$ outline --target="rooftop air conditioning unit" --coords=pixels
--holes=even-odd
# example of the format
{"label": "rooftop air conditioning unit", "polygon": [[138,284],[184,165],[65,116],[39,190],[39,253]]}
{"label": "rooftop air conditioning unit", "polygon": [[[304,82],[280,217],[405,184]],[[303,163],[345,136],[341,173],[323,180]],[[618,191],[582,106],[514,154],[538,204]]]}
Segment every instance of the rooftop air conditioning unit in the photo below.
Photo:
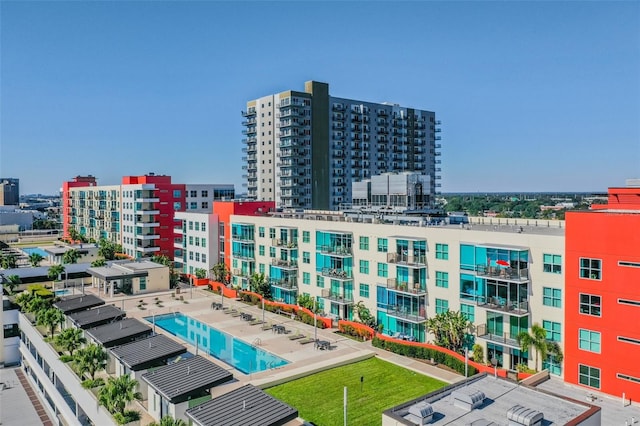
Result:
{"label": "rooftop air conditioning unit", "polygon": [[432,422],[434,412],[431,405],[425,401],[423,401],[413,405],[409,408],[408,413],[404,418],[409,421],[420,426],[425,425]]}

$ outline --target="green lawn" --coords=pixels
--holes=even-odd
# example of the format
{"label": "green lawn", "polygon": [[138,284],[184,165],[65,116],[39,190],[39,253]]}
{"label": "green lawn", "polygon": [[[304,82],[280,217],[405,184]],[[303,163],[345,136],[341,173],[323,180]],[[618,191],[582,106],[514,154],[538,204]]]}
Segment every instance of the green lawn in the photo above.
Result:
{"label": "green lawn", "polygon": [[[264,390],[269,394],[298,409],[300,417],[322,426],[343,425],[343,387],[348,386],[348,422],[349,426],[360,425],[380,425],[382,411],[445,386],[444,382],[422,375],[374,357],[367,360],[322,372]],[[360,376],[365,377],[361,391]]]}

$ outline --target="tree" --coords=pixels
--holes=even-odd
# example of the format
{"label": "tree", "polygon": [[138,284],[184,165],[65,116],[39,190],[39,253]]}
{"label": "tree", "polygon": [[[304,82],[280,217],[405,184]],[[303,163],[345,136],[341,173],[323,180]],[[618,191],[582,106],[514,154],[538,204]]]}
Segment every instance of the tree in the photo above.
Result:
{"label": "tree", "polygon": [[75,264],[81,256],[79,251],[75,249],[70,249],[63,254],[63,258],[62,259],[64,264]]}
{"label": "tree", "polygon": [[195,274],[196,278],[201,279],[202,279],[206,278],[207,272],[205,269],[201,268],[197,268],[195,271]]}
{"label": "tree", "polygon": [[249,279],[249,286],[252,291],[262,296],[266,299],[271,299],[271,287],[269,283],[267,278],[264,273],[253,273]]}
{"label": "tree", "polygon": [[51,337],[53,338],[56,329],[58,325],[63,323],[65,319],[64,314],[56,308],[50,307],[45,309],[42,309],[36,313],[37,323],[39,325],[45,326],[50,329]]}
{"label": "tree", "polygon": [[29,264],[33,267],[38,267],[40,264],[44,259],[44,258],[41,254],[37,253],[31,253],[28,258]]}
{"label": "tree", "polygon": [[91,344],[78,350],[75,356],[74,361],[80,374],[83,375],[88,372],[92,380],[95,380],[95,374],[96,372],[105,368],[108,357],[107,353],[103,350],[102,346]]}
{"label": "tree", "polygon": [[53,281],[57,280],[59,276],[65,272],[65,268],[64,265],[59,264],[55,264],[50,267],[48,271],[48,278]]}
{"label": "tree", "polygon": [[26,303],[25,310],[30,313],[35,314],[39,312],[49,308],[50,304],[43,298],[37,295],[31,295],[31,296]]}
{"label": "tree", "polygon": [[90,263],[92,267],[101,267],[106,265],[106,260],[103,258],[99,258]]}
{"label": "tree", "polygon": [[360,301],[354,305],[355,311],[359,321],[360,322],[370,327],[375,328],[377,324],[377,320],[376,320],[375,316],[371,315],[370,310],[366,307],[362,301]]}
{"label": "tree", "polygon": [[14,295],[14,291],[16,287],[22,283],[20,278],[19,276],[14,274],[15,275],[9,275],[7,278],[7,285],[9,288],[9,293]]}
{"label": "tree", "polygon": [[554,355],[558,362],[562,361],[563,357],[562,351],[560,347],[556,342],[548,341],[546,330],[535,322],[531,327],[531,332],[525,331],[520,332],[517,337],[517,340],[520,345],[523,352],[527,351],[531,348],[533,348],[535,352],[535,370],[538,371],[538,354],[543,361],[550,354]]}
{"label": "tree", "polygon": [[87,342],[83,335],[83,331],[78,328],[66,328],[57,335],[55,340],[56,344],[63,348],[64,350],[68,351],[70,356],[73,356],[74,351],[81,348],[83,344]]}
{"label": "tree", "polygon": [[99,246],[98,255],[102,257],[106,260],[114,260],[116,257],[116,253],[122,253],[122,247],[118,244],[112,242],[104,238],[101,238],[98,244]]}
{"label": "tree", "polygon": [[310,310],[313,312],[315,306],[317,310],[317,306],[314,297],[311,296],[307,294],[300,294],[297,299],[297,301],[298,305],[302,307]]}
{"label": "tree", "polygon": [[459,353],[463,353],[463,348],[466,342],[471,325],[466,316],[460,312],[454,311],[445,311],[427,320],[427,329],[434,334],[434,341],[436,345],[444,347]]}
{"label": "tree", "polygon": [[166,415],[161,418],[160,422],[153,422],[148,425],[149,426],[187,426],[187,424],[181,419],[175,419],[168,415]]}
{"label": "tree", "polygon": [[0,254],[0,268],[5,269],[12,269],[17,268],[17,257],[14,253],[11,253],[7,254]]}
{"label": "tree", "polygon": [[222,283],[226,285],[230,283],[230,270],[224,262],[220,262],[214,266],[211,270],[213,274],[213,280]]}
{"label": "tree", "polygon": [[70,227],[68,231],[69,239],[72,240],[76,241],[81,239],[81,235],[80,234],[74,227]]}
{"label": "tree", "polygon": [[142,395],[136,391],[138,384],[137,380],[132,379],[130,375],[122,375],[116,378],[110,377],[104,387],[99,390],[98,397],[99,403],[107,408],[114,416],[118,414],[122,417],[125,413],[125,409],[127,404],[135,400],[142,400]]}

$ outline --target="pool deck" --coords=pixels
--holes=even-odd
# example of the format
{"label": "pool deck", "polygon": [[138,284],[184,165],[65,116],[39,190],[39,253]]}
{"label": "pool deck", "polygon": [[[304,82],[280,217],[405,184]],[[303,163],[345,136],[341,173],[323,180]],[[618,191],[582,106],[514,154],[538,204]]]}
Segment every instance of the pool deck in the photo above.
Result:
{"label": "pool deck", "polygon": [[[406,368],[449,383],[460,381],[463,377],[449,371],[415,360],[372,347],[371,342],[359,342],[335,333],[336,329],[323,330],[319,328],[314,332],[314,327],[278,314],[264,311],[264,320],[267,325],[274,324],[283,326],[288,330],[287,334],[274,333],[271,329],[263,330],[262,324],[251,325],[240,317],[225,313],[226,308],[235,309],[239,312],[252,314],[254,318],[262,320],[263,314],[260,306],[252,306],[235,300],[224,298],[224,310],[213,310],[210,305],[214,302],[221,303],[221,296],[194,287],[193,292],[183,289],[178,298],[182,295],[184,302],[171,297],[171,292],[156,293],[146,296],[116,296],[110,299],[100,295],[107,303],[111,303],[127,312],[127,316],[140,319],[151,316],[177,312],[187,315],[244,341],[259,347],[289,361],[287,365],[251,374],[245,374],[227,364],[208,355],[207,358],[234,374],[235,381],[214,390],[214,394],[221,394],[248,383],[264,388],[319,371],[365,359],[375,355]],[[318,350],[313,343],[301,344],[300,339],[290,341],[289,337],[298,333],[313,338],[317,332],[317,339],[329,342],[330,350]],[[196,353],[195,346],[187,343],[156,326],[156,332],[164,334],[185,345],[190,352]],[[141,299],[147,303],[147,309],[141,309],[137,307]],[[156,296],[162,303],[162,309],[155,304]]]}

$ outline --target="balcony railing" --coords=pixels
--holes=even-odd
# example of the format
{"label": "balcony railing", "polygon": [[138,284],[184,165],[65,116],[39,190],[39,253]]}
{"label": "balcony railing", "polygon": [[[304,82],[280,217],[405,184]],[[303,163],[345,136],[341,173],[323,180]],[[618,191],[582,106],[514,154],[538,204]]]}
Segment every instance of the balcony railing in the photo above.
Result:
{"label": "balcony railing", "polygon": [[402,264],[411,265],[422,266],[426,266],[426,255],[408,255],[396,253],[387,253],[387,262],[390,263]]}
{"label": "balcony railing", "polygon": [[232,236],[232,240],[239,241],[243,241],[252,242],[254,241],[254,237],[253,235],[239,234],[233,234]]}
{"label": "balcony railing", "polygon": [[275,280],[273,279],[269,281],[271,286],[272,286],[287,290],[297,290],[297,279],[295,278],[290,278],[288,279],[283,279]]}
{"label": "balcony railing", "polygon": [[497,332],[488,328],[486,324],[481,324],[476,327],[476,333],[479,338],[504,345],[507,345],[514,348],[520,349],[521,345],[517,342],[517,335],[511,335],[511,334],[502,332],[502,333]]}
{"label": "balcony railing", "polygon": [[272,265],[277,267],[289,269],[297,269],[299,263],[295,260],[272,259]]}
{"label": "balcony railing", "polygon": [[333,254],[343,256],[352,256],[352,248],[348,246],[330,245],[324,245],[319,247],[321,253],[326,254]]}
{"label": "balcony railing", "polygon": [[529,281],[528,268],[518,269],[507,267],[498,267],[482,265],[476,265],[476,270],[478,275],[480,276],[498,279],[504,279],[502,280]]}
{"label": "balcony railing", "polygon": [[422,323],[427,320],[425,307],[418,309],[412,309],[409,307],[401,305],[389,305],[387,309],[387,314],[390,316],[401,318],[410,322],[415,323]]}
{"label": "balcony railing", "polygon": [[527,301],[523,301],[519,302],[514,300],[508,300],[504,298],[500,297],[491,297],[491,296],[478,302],[478,306],[482,307],[489,310],[509,313],[509,314],[523,316],[529,314],[529,304]]}
{"label": "balcony railing", "polygon": [[352,275],[351,271],[347,271],[340,269],[326,268],[321,269],[321,274],[326,277],[334,279],[343,280],[348,280],[352,279]]}
{"label": "balcony railing", "polygon": [[416,295],[423,295],[427,294],[426,286],[424,286],[419,283],[400,281],[395,278],[388,278],[387,281],[387,288],[394,291],[399,292]]}
{"label": "balcony railing", "polygon": [[238,259],[253,260],[255,259],[255,254],[246,252],[247,253],[239,252],[234,252],[233,251],[232,256]]}
{"label": "balcony railing", "polygon": [[322,297],[337,303],[347,305],[353,304],[354,300],[352,294],[346,294],[338,292],[332,291],[327,289],[322,291]]}

